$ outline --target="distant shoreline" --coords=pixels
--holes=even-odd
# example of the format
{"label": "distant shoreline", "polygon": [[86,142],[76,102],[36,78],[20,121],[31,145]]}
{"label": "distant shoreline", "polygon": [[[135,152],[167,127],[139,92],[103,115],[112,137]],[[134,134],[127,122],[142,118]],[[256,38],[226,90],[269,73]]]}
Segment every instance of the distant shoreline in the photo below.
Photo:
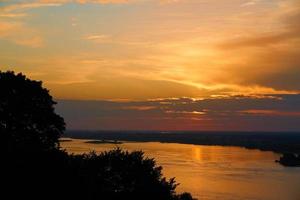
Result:
{"label": "distant shoreline", "polygon": [[[286,154],[295,154],[296,156],[300,155],[300,134],[294,133],[280,133],[250,132],[174,132],[145,132],[107,131],[68,131],[64,136],[70,138],[92,140],[86,143],[100,144],[107,143],[115,143],[119,141],[127,142],[150,142],[173,143],[185,144],[217,146],[229,146],[242,147],[248,149],[257,149],[263,151],[270,151],[281,154],[285,157]],[[289,161],[284,163],[280,162],[279,163],[285,166],[289,166]],[[295,162],[291,159],[291,163]]]}
{"label": "distant shoreline", "polygon": [[153,142],[176,143],[186,144],[203,145],[233,146],[244,147],[248,149],[258,149],[264,151],[272,151],[276,153],[293,153],[300,154],[300,134],[294,133],[280,133],[250,132],[180,132],[144,132],[108,131],[67,131],[64,137],[70,137],[76,139],[102,140],[113,141],[123,141],[146,142]]}
{"label": "distant shoreline", "polygon": [[124,143],[116,140],[111,141],[113,140],[88,140],[90,141],[86,141],[85,143],[92,144],[121,144]]}

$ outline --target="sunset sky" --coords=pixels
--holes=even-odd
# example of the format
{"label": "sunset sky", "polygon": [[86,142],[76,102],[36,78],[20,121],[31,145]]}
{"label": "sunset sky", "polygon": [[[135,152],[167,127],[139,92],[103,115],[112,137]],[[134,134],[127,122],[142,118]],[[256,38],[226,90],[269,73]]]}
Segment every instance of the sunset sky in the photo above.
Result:
{"label": "sunset sky", "polygon": [[69,129],[176,130],[233,130],[300,131],[300,0],[295,0],[0,0],[0,71],[11,70],[22,72],[32,79],[41,80],[58,102],[58,111],[65,117]]}

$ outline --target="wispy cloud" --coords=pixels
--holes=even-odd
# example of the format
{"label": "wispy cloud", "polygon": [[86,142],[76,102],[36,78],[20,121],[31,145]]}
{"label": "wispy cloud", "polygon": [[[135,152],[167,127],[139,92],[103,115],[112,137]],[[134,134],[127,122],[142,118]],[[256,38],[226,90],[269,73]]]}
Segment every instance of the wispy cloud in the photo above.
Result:
{"label": "wispy cloud", "polygon": [[256,36],[241,38],[236,39],[231,41],[228,41],[218,46],[224,49],[233,49],[255,47],[265,47],[269,45],[275,45],[279,43],[284,42],[288,40],[299,39],[300,37],[300,30],[294,30],[290,31],[286,31],[282,33],[274,33],[264,34]]}
{"label": "wispy cloud", "polygon": [[43,44],[43,40],[36,31],[26,27],[26,26],[21,23],[3,22],[0,21],[0,39],[10,41],[16,44],[35,48],[37,47],[41,47]]}
{"label": "wispy cloud", "polygon": [[259,97],[251,96],[230,96],[215,98],[214,97],[198,100],[187,98],[178,98],[160,99],[148,101],[128,101],[124,102],[108,101],[92,101],[58,100],[57,111],[65,118],[70,129],[91,129],[95,130],[99,129],[136,130],[211,130],[230,131],[234,130],[239,131],[243,130],[262,131],[299,131],[300,113],[300,104],[294,102],[299,102],[300,95],[278,95],[272,96],[267,95]]}
{"label": "wispy cloud", "polygon": [[19,18],[27,16],[27,14],[25,13],[2,13],[1,12],[0,17],[9,18]]}
{"label": "wispy cloud", "polygon": [[118,3],[127,3],[130,1],[128,0],[30,0],[28,1],[23,1],[13,2],[4,6],[2,6],[1,10],[4,11],[8,12],[24,10],[29,9],[31,9],[43,7],[49,7],[58,6],[69,3],[76,3],[80,4],[95,3],[103,4]]}
{"label": "wispy cloud", "polygon": [[288,111],[272,110],[267,110],[262,109],[258,110],[248,110],[240,111],[240,113],[245,114],[251,114],[257,116],[291,116],[300,117],[300,112],[298,111]]}
{"label": "wispy cloud", "polygon": [[252,0],[247,2],[246,2],[242,4],[241,3],[241,7],[243,7],[252,6],[257,4],[262,0]]}
{"label": "wispy cloud", "polygon": [[92,41],[98,43],[103,43],[111,41],[111,39],[110,41],[111,37],[110,35],[106,35],[102,34],[103,35],[88,35],[83,37],[84,40],[87,40]]}
{"label": "wispy cloud", "polygon": [[28,10],[40,8],[45,7],[55,7],[63,5],[68,3],[89,4],[87,3],[102,4],[114,4],[127,3],[130,1],[128,0],[31,0],[27,1],[20,1],[14,2],[16,1],[9,2],[0,7],[0,11],[3,13],[0,16],[5,17],[23,17],[27,16],[26,11]]}
{"label": "wispy cloud", "polygon": [[[300,43],[299,18],[299,0],[259,1],[242,1],[197,0],[163,1],[168,3],[158,6],[159,0],[130,0],[126,1],[102,0],[19,0],[15,1],[7,1],[0,6],[0,33],[2,52],[8,50],[6,54],[2,54],[2,66],[19,64],[18,70],[23,71],[23,65],[31,69],[27,72],[38,72],[44,74],[34,77],[44,80],[56,96],[61,98],[96,99],[106,98],[139,99],[188,96],[197,97],[206,97],[210,95],[295,94],[300,92],[299,72]],[[5,48],[13,44],[31,47],[44,47],[38,52],[34,49],[30,49],[19,56],[12,48]],[[105,4],[123,4],[117,6]],[[247,5],[241,7],[242,2]]]}
{"label": "wispy cloud", "polygon": [[21,3],[9,4],[6,6],[4,6],[1,8],[0,9],[1,10],[7,13],[11,12],[20,11],[18,12],[23,11],[29,9],[31,9],[43,7],[49,7],[58,6],[62,5],[62,3],[56,2],[41,2],[37,1],[35,2],[25,2]]}
{"label": "wispy cloud", "polygon": [[157,108],[156,106],[147,106],[139,105],[137,106],[128,106],[122,107],[122,109],[129,110],[135,110],[142,111],[153,110]]}

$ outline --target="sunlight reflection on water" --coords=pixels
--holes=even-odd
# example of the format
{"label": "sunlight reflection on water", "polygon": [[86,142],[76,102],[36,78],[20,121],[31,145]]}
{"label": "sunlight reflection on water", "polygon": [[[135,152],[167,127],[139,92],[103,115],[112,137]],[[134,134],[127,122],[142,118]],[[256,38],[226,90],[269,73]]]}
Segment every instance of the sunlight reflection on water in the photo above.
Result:
{"label": "sunlight reflection on water", "polygon": [[163,166],[163,172],[166,177],[175,177],[180,184],[177,191],[188,191],[201,200],[300,200],[300,168],[291,168],[283,167],[273,161],[278,159],[279,155],[272,152],[265,152],[257,150],[250,150],[243,148],[235,147],[209,146],[167,143],[149,142],[126,142],[122,144],[100,144],[84,143],[88,140],[73,140],[60,143],[68,152],[77,153],[84,153],[92,151],[100,152],[118,147],[131,151],[134,150],[143,150],[146,156],[155,158],[158,164]]}

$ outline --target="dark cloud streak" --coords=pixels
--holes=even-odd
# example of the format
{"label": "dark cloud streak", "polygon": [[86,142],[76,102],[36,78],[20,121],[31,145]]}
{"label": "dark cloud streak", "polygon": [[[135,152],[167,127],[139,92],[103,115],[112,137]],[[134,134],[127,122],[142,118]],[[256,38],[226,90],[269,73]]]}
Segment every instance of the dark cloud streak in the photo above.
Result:
{"label": "dark cloud streak", "polygon": [[57,110],[66,120],[69,129],[110,130],[219,130],[228,131],[232,130],[243,131],[300,131],[300,95],[277,95],[273,96],[231,96],[220,98],[215,98],[201,99],[197,100],[188,98],[168,99],[161,99],[145,101],[127,102],[99,101],[58,100]]}

